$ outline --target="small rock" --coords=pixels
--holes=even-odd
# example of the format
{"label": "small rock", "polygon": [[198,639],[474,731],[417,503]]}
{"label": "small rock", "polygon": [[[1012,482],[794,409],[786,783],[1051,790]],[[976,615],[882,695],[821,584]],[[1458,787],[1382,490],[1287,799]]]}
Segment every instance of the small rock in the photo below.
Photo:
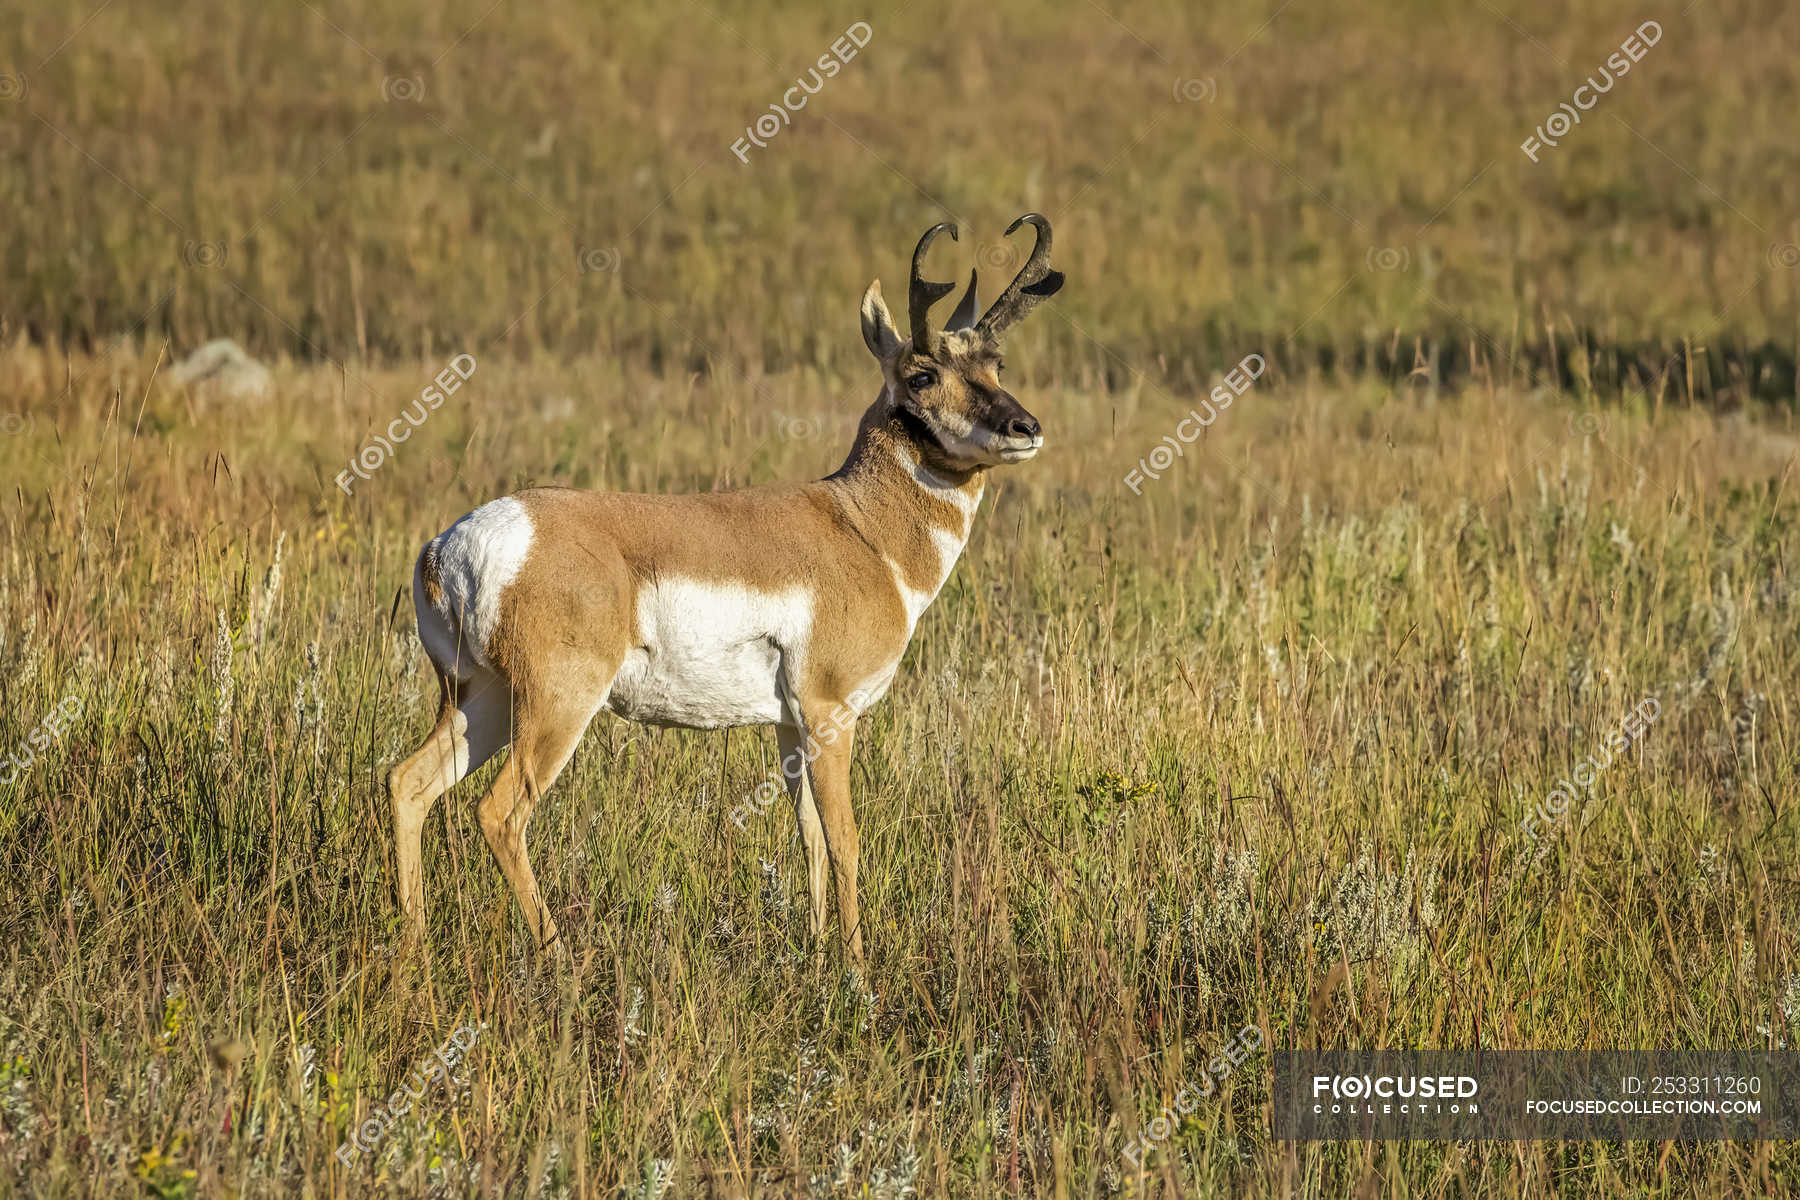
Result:
{"label": "small rock", "polygon": [[234,341],[228,338],[210,340],[172,368],[170,375],[174,382],[206,391],[218,398],[237,402],[265,400],[272,390],[270,371],[265,366],[252,358]]}

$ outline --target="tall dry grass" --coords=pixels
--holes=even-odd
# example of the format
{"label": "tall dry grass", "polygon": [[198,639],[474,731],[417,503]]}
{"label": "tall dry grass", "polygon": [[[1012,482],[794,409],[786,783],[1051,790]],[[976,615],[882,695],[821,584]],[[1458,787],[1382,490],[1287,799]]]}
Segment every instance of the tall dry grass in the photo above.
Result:
{"label": "tall dry grass", "polygon": [[[910,3],[857,10],[818,5],[491,5],[486,1],[259,7],[208,1],[105,8],[86,21],[62,4],[28,4],[0,26],[0,197],[8,327],[87,348],[124,333],[171,338],[178,351],[229,334],[259,353],[409,361],[458,351],[612,353],[669,371],[853,365],[852,304],[872,273],[895,277],[917,232],[944,216],[964,223],[963,261],[999,275],[1019,257],[997,234],[1027,207],[1053,215],[1071,285],[1032,343],[1045,364],[1117,384],[1112,354],[1191,386],[1252,341],[1298,359],[1412,369],[1416,336],[1427,354],[1529,360],[1534,371],[1566,378],[1569,342],[1624,348],[1642,378],[1679,352],[1705,395],[1793,397],[1799,227],[1791,207],[1792,16],[1779,2],[1726,0],[1658,14],[1615,2],[1574,12],[1544,4],[1219,6]],[[1568,137],[1534,164],[1519,146],[1651,14],[1664,35]],[[873,37],[770,144],[741,163],[730,146],[857,19]]]}
{"label": "tall dry grass", "polygon": [[[1678,12],[1478,6],[900,4],[862,12],[814,6],[198,5],[15,6],[0,30],[0,752],[33,760],[0,789],[0,1189],[19,1195],[1166,1195],[1795,1195],[1791,1144],[1274,1143],[1260,1057],[1135,1169],[1122,1149],[1248,1023],[1278,1046],[1791,1047],[1800,1021],[1794,742],[1794,262],[1791,16],[1775,3],[1709,3]],[[1004,476],[855,755],[872,964],[860,979],[807,940],[794,833],[778,812],[739,833],[725,815],[768,771],[769,738],[654,732],[602,719],[540,811],[529,839],[576,964],[567,975],[537,965],[469,810],[492,767],[440,805],[426,833],[433,966],[396,982],[384,770],[424,733],[435,701],[404,596],[417,546],[470,506],[527,483],[686,491],[826,473],[873,388],[853,309],[871,275],[898,292],[906,249],[929,221],[959,219],[966,238],[935,272],[1016,265],[998,230],[1026,207],[1050,213],[1070,286],[1012,339],[1008,381],[1048,428],[1050,451]],[[1518,822],[1646,694],[1664,706],[1643,745],[1537,841]],[[1141,496],[1123,481],[1230,362],[1256,350],[1271,371]],[[1532,165],[1518,145],[1648,15],[1665,37],[1563,144]],[[332,480],[457,352],[477,356],[475,377],[351,497]],[[738,163],[732,140],[856,19],[875,36],[769,147]],[[233,336],[273,367],[273,399],[259,408],[169,382],[168,356]],[[479,1028],[471,1058],[346,1171],[334,1153],[455,1028]]]}
{"label": "tall dry grass", "polygon": [[[476,501],[530,480],[674,491],[824,473],[843,451],[831,428],[871,398],[866,377],[798,374],[725,387],[597,362],[490,363],[350,500],[330,482],[385,401],[423,385],[437,361],[359,376],[284,365],[270,407],[219,415],[152,376],[157,349],[68,361],[21,349],[6,358],[33,424],[4,441],[0,748],[13,745],[66,695],[86,712],[4,797],[3,1177],[17,1193],[649,1195],[944,1195],[1184,1194],[1793,1195],[1794,1148],[1775,1144],[1292,1145],[1269,1140],[1266,1058],[1240,1072],[1137,1172],[1121,1150],[1229,1038],[1254,1023],[1277,1045],[1578,1047],[1790,1045],[1800,1013],[1795,877],[1791,425],[1648,403],[1581,411],[1555,395],[1264,381],[1138,498],[1119,480],[1187,406],[1157,389],[1110,395],[1063,386],[1019,355],[1018,392],[1046,423],[1051,450],[999,479],[964,560],[922,626],[893,694],[863,723],[856,760],[872,959],[866,979],[808,945],[796,838],[779,811],[739,833],[725,815],[770,766],[767,736],[659,733],[602,718],[540,811],[529,840],[577,964],[568,976],[540,969],[471,816],[486,770],[434,813],[426,838],[434,965],[412,994],[396,987],[384,772],[427,728],[435,696],[400,595],[420,541]],[[1580,812],[1534,843],[1517,822],[1645,694],[1664,706],[1641,750],[1607,771]],[[333,1152],[462,1023],[482,1028],[456,1089],[437,1088],[347,1172]]]}

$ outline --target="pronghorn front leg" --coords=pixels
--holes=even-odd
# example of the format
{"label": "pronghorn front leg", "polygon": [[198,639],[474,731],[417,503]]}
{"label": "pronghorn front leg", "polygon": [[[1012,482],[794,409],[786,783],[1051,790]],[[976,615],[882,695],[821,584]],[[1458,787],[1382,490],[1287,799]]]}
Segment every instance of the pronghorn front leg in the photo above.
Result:
{"label": "pronghorn front leg", "polygon": [[818,940],[824,933],[828,852],[825,832],[809,779],[809,763],[815,755],[818,744],[807,737],[802,728],[784,724],[777,727],[781,769],[788,790],[794,802],[799,832],[807,857],[811,926],[813,937]]}
{"label": "pronghorn front leg", "polygon": [[[852,961],[860,967],[864,962],[857,887],[858,857],[858,834],[850,797],[850,770],[855,710],[843,702],[806,705],[809,736],[805,749],[813,755],[809,770],[812,795],[822,824],[833,873],[842,940]],[[822,897],[822,888],[816,887],[814,895]]]}

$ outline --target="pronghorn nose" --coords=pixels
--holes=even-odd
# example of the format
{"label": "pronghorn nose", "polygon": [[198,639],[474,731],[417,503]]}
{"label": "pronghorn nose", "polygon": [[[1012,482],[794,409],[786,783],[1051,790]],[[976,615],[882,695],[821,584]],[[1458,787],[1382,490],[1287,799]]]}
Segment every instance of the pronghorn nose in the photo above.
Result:
{"label": "pronghorn nose", "polygon": [[1020,438],[1038,438],[1041,434],[1041,427],[1038,420],[1027,414],[1012,419],[1008,422],[1002,432],[1009,437]]}

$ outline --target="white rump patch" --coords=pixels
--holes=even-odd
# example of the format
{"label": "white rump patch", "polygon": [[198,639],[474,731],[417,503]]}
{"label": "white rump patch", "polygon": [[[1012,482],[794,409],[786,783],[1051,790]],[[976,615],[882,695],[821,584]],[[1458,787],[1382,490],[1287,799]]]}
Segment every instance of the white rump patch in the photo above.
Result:
{"label": "white rump patch", "polygon": [[784,722],[782,671],[795,675],[814,621],[811,593],[797,588],[774,592],[755,591],[738,584],[659,576],[638,585],[636,617],[639,642],[627,652],[604,706],[621,717],[645,723],[704,729]]}
{"label": "white rump patch", "polygon": [[[492,666],[487,653],[499,623],[502,597],[528,557],[533,542],[534,528],[523,502],[507,496],[484,505],[465,515],[427,545],[415,576],[415,606],[419,617],[420,639],[436,665],[465,679],[470,660],[482,666]],[[423,566],[429,561],[443,592],[438,605],[428,605],[423,588]],[[461,647],[457,645],[456,629],[462,629]]]}

